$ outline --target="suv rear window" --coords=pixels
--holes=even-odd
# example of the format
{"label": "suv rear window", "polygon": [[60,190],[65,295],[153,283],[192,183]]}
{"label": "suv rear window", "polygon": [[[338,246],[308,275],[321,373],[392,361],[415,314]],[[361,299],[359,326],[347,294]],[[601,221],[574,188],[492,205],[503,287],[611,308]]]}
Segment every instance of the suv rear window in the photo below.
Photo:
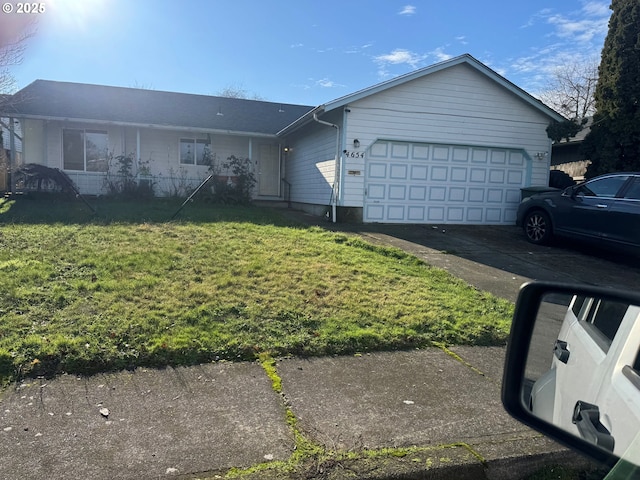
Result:
{"label": "suv rear window", "polygon": [[571,308],[578,319],[596,342],[604,351],[608,350],[628,309],[629,305],[625,303],[584,297],[576,297]]}

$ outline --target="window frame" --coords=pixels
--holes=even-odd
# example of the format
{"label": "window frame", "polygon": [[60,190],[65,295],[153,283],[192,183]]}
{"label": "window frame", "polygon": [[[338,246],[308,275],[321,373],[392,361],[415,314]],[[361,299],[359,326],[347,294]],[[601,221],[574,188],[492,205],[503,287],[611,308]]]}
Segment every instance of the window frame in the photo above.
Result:
{"label": "window frame", "polygon": [[[600,312],[604,310],[604,301],[607,304],[614,303],[624,305],[622,302],[611,302],[604,300],[587,297],[580,301],[579,311],[576,315],[578,322],[589,335],[600,349],[605,353],[607,353],[617,333],[626,313],[623,314],[611,337],[601,329],[597,318]],[[576,313],[574,308],[574,314]]]}
{"label": "window frame", "polygon": [[[180,137],[178,141],[178,158],[180,166],[210,166],[210,162],[205,162],[205,154],[207,150],[211,153],[211,142],[207,139],[201,139],[193,137]],[[191,145],[195,154],[192,162],[183,162],[183,157],[182,148],[183,144]],[[202,153],[198,153],[198,145],[202,145]]]}
{"label": "window frame", "polygon": [[[588,197],[608,199],[618,198],[618,196],[629,179],[630,175],[617,175],[600,178],[596,178],[578,186],[574,194],[579,197]],[[614,194],[595,193],[591,188],[592,186],[600,184],[601,185],[607,182],[616,182],[621,181]]]}
{"label": "window frame", "polygon": [[[104,130],[89,128],[67,127],[62,129],[62,142],[61,140],[62,153],[61,157],[63,170],[76,172],[95,173],[107,173],[108,167],[109,134],[108,130]],[[99,165],[101,160],[104,162],[104,169],[89,169],[90,160],[87,156],[88,149],[87,148],[88,134],[93,134],[104,135],[105,144],[104,159],[97,159],[97,165]],[[67,148],[65,148],[65,140],[68,134],[79,133],[82,146],[82,169],[74,168],[68,164],[67,157]],[[74,159],[74,163],[80,164]],[[70,158],[68,163],[72,163]]]}

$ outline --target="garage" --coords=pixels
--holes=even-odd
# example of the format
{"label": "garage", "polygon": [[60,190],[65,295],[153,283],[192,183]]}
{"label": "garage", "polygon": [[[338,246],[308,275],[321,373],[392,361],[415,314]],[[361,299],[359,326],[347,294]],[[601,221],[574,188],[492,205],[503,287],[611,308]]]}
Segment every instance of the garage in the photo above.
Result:
{"label": "garage", "polygon": [[384,141],[379,140],[372,144],[366,155],[363,221],[371,223],[513,224],[520,199],[520,189],[526,185],[528,160],[523,150],[427,143]]}
{"label": "garage", "polygon": [[329,214],[333,220],[372,223],[514,225],[522,188],[548,185],[552,141],[547,134],[549,124],[564,120],[561,116],[469,55],[462,55],[339,98],[317,107],[280,132],[287,149],[285,173],[287,184],[291,186],[291,202],[294,207],[319,215]]}

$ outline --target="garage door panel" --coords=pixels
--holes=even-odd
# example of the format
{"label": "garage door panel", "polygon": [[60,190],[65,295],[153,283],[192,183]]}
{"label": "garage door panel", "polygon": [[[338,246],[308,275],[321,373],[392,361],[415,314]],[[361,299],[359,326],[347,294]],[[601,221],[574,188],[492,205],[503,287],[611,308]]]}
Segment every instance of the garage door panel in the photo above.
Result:
{"label": "garage door panel", "polygon": [[421,181],[427,180],[428,169],[427,166],[419,165],[410,165],[410,179],[413,181]]}
{"label": "garage door panel", "polygon": [[386,185],[382,184],[369,184],[368,189],[368,198],[375,200],[386,200]]}
{"label": "garage door panel", "polygon": [[484,209],[479,207],[469,207],[467,210],[467,215],[466,219],[468,223],[482,223],[483,221],[483,213]]}
{"label": "garage door panel", "polygon": [[364,215],[363,217],[365,221],[374,222],[383,222],[385,219],[385,209],[384,205],[366,205],[364,209]]}
{"label": "garage door panel", "polygon": [[506,183],[512,185],[521,185],[523,182],[523,177],[524,172],[520,170],[508,170],[507,175],[507,179]]}
{"label": "garage door panel", "polygon": [[449,147],[435,146],[433,148],[433,160],[438,161],[448,161],[449,159]]}
{"label": "garage door panel", "polygon": [[388,154],[388,142],[375,142],[370,148],[368,154],[370,158],[387,158]]}
{"label": "garage door panel", "polygon": [[505,172],[504,170],[494,169],[490,169],[489,174],[489,183],[501,183],[501,184],[505,182]]}
{"label": "garage door panel", "polygon": [[502,220],[502,209],[496,208],[487,208],[486,211],[486,221],[492,223],[500,223]]}
{"label": "garage door panel", "polygon": [[451,170],[451,181],[454,182],[466,182],[469,171],[469,169],[468,168],[458,167],[452,167]]}
{"label": "garage door panel", "polygon": [[401,222],[405,220],[405,205],[389,205],[387,211],[387,217],[389,221],[394,222]]}
{"label": "garage door panel", "polygon": [[464,221],[464,208],[460,207],[455,207],[453,208],[448,208],[447,211],[447,221],[451,223],[460,223]]}
{"label": "garage door panel", "polygon": [[413,223],[425,223],[425,217],[426,207],[422,206],[410,205],[407,209],[407,219]]}
{"label": "garage door panel", "polygon": [[439,182],[446,181],[448,176],[448,167],[436,166],[435,166],[431,168],[431,173],[430,180],[435,182]]}
{"label": "garage door panel", "polygon": [[394,185],[389,185],[389,191],[388,200],[406,200],[407,196],[407,185],[398,185],[392,184]]}
{"label": "garage door panel", "polygon": [[409,200],[414,201],[425,201],[426,199],[427,187],[420,185],[411,185],[409,188]]}
{"label": "garage door panel", "polygon": [[445,200],[446,198],[446,187],[436,187],[434,186],[429,189],[429,201],[432,202],[441,202]]}
{"label": "garage door panel", "polygon": [[414,144],[412,150],[412,155],[411,155],[413,160],[429,160],[430,145]]}
{"label": "garage door panel", "polygon": [[[505,201],[509,204],[515,204],[515,205],[519,204],[519,203],[521,199],[521,193],[520,189],[507,189],[505,192]],[[514,208],[514,211],[518,209]],[[515,217],[514,220],[515,222]]]}
{"label": "garage door panel", "polygon": [[408,168],[408,164],[391,164],[389,172],[389,178],[394,179],[407,179]]}
{"label": "garage door panel", "polygon": [[472,223],[476,224],[493,223],[513,223],[520,198],[520,191],[526,176],[526,160],[521,151],[514,150],[398,142],[376,142],[367,153],[365,187],[364,222],[411,223]]}
{"label": "garage door panel", "polygon": [[468,191],[468,196],[469,202],[480,203],[484,203],[486,190],[483,188],[469,188]]}
{"label": "garage door panel", "polygon": [[455,147],[457,148],[453,148],[452,159],[453,162],[468,162],[470,151],[469,153],[469,148],[463,148]]}
{"label": "garage door panel", "polygon": [[501,189],[489,188],[491,189],[487,189],[487,202],[490,203],[502,203],[503,201],[504,191]]}
{"label": "garage door panel", "polygon": [[467,188],[463,187],[450,187],[449,190],[449,198],[448,196],[449,201],[456,202],[460,202],[465,201],[466,196]]}
{"label": "garage door panel", "polygon": [[427,207],[428,215],[427,221],[436,223],[443,222],[445,218],[445,211],[444,207],[440,206],[436,206],[432,207]]}
{"label": "garage door panel", "polygon": [[490,163],[493,165],[504,165],[506,164],[507,152],[503,150],[494,150],[491,152],[490,159]]}
{"label": "garage door panel", "polygon": [[372,162],[368,164],[368,169],[367,173],[369,178],[377,178],[386,179],[387,175],[387,163]]}
{"label": "garage door panel", "polygon": [[477,149],[473,148],[472,151],[471,162],[473,163],[477,163],[484,164],[488,163],[489,153],[490,152],[486,149]]}
{"label": "garage door panel", "polygon": [[471,168],[470,171],[470,180],[471,182],[480,183],[484,183],[486,182],[487,174],[487,170],[482,168]]}
{"label": "garage door panel", "polygon": [[409,152],[410,148],[408,144],[404,143],[393,143],[391,147],[391,157],[398,159],[409,159]]}

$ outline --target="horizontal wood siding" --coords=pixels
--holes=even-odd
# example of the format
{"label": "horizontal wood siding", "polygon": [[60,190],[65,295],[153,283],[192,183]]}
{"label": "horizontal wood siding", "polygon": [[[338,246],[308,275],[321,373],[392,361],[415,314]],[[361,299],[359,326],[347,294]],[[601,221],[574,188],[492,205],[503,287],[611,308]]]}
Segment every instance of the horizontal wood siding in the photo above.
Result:
{"label": "horizontal wood siding", "polygon": [[[336,129],[313,122],[286,139],[286,144],[291,148],[291,152],[287,155],[285,168],[286,170],[285,177],[291,185],[290,198],[292,202],[322,205],[329,205],[331,201],[331,194],[335,171]],[[339,120],[335,114],[324,120],[336,124]]]}

